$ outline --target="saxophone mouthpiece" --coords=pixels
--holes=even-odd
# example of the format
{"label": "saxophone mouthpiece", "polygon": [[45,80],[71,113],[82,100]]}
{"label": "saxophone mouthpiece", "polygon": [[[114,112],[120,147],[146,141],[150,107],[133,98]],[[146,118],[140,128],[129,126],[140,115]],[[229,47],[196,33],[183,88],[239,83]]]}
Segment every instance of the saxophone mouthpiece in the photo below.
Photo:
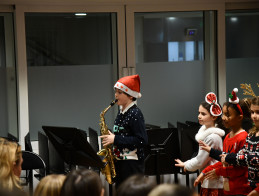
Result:
{"label": "saxophone mouthpiece", "polygon": [[112,101],[110,105],[112,106],[119,100],[115,99],[116,100]]}

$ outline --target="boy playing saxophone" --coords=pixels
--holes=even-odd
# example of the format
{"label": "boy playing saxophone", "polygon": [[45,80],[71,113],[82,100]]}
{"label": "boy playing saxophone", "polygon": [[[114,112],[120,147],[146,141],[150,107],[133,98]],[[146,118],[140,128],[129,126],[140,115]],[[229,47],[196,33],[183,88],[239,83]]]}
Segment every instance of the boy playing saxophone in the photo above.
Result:
{"label": "boy playing saxophone", "polygon": [[113,133],[110,131],[108,135],[99,136],[102,138],[102,143],[104,147],[108,145],[113,144],[113,150],[117,160],[115,163],[116,175],[116,188],[127,178],[132,175],[140,173],[144,174],[144,147],[147,143],[148,137],[145,128],[145,124],[143,115],[140,109],[136,105],[136,99],[141,97],[140,90],[140,80],[139,75],[130,75],[122,78],[118,80],[114,86],[115,92],[115,99],[118,99],[117,103],[120,107],[120,109],[115,120],[113,129]]}

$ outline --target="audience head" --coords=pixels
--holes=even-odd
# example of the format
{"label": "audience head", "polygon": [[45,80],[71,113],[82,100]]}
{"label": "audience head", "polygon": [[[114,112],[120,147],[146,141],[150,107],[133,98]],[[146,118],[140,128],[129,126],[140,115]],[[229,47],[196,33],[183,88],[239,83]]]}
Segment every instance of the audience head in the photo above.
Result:
{"label": "audience head", "polygon": [[0,196],[28,196],[28,194],[22,190],[20,189],[11,190],[10,192],[10,190],[2,189],[0,187]]}
{"label": "audience head", "polygon": [[64,196],[89,196],[87,195],[96,196],[102,196],[104,195],[104,191],[101,180],[98,174],[95,172],[91,170],[84,169],[80,169],[78,170],[74,170],[69,173],[66,178],[62,187],[61,191],[61,195]]}
{"label": "audience head", "polygon": [[12,191],[16,189],[21,189],[19,179],[21,172],[21,167],[23,159],[22,160],[22,155],[21,146],[16,142],[8,141],[8,140],[4,138],[0,138],[0,184],[0,188],[8,191]]}
{"label": "audience head", "polygon": [[46,176],[40,180],[40,181],[36,188],[33,196],[60,196],[60,192],[64,181],[66,177],[65,175],[58,175],[53,174]]}
{"label": "audience head", "polygon": [[195,195],[194,191],[187,187],[181,185],[173,184],[160,184],[151,191],[148,195],[149,196],[191,196]]}
{"label": "audience head", "polygon": [[151,179],[144,176],[145,175],[137,174],[138,175],[134,175],[126,179],[118,188],[116,196],[147,196],[150,191],[156,186],[156,183],[152,180]]}

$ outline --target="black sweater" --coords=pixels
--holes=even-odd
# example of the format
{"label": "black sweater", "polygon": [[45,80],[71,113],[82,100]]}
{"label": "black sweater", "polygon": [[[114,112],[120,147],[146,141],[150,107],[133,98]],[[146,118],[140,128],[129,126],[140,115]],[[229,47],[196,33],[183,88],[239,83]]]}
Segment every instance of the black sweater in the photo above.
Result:
{"label": "black sweater", "polygon": [[115,120],[114,125],[113,131],[115,135],[114,144],[114,152],[117,156],[118,159],[128,160],[143,160],[144,158],[144,146],[147,145],[148,139],[147,134],[145,128],[145,124],[143,115],[140,109],[134,104],[134,105],[129,108],[124,114],[120,112],[118,114]]}

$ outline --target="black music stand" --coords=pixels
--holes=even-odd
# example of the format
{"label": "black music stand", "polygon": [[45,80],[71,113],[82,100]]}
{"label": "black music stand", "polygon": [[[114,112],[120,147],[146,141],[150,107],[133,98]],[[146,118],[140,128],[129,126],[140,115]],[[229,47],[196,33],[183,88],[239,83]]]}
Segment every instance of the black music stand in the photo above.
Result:
{"label": "black music stand", "polygon": [[70,170],[72,165],[74,165],[97,167],[102,168],[104,165],[101,159],[96,153],[90,145],[87,140],[87,137],[86,132],[76,128],[70,127],[62,127],[46,126],[42,126],[43,129],[46,134],[64,161],[68,164],[69,164]]}
{"label": "black music stand", "polygon": [[176,158],[180,158],[180,152],[179,145],[178,132],[176,128],[162,128],[158,129],[153,129],[147,130],[148,140],[148,145],[145,151],[146,155],[147,155],[145,161],[145,174],[148,175],[156,175],[157,184],[160,184],[160,175],[163,174],[175,174],[175,182],[178,183],[177,174],[180,170],[179,167],[175,167],[174,163]]}
{"label": "black music stand", "polygon": [[[181,122],[177,122],[177,126],[181,140],[180,138],[180,150],[181,154],[180,159],[184,162],[196,156],[197,156],[199,148],[198,142],[195,140],[195,136],[197,133],[200,127],[201,126],[197,123],[189,121],[185,121],[188,123],[186,124]],[[197,177],[199,174],[199,170],[197,170],[193,172],[184,172],[184,171],[182,168],[180,174],[186,175],[186,186],[189,187],[189,174],[196,173],[197,173]],[[198,190],[200,189],[198,186]]]}

